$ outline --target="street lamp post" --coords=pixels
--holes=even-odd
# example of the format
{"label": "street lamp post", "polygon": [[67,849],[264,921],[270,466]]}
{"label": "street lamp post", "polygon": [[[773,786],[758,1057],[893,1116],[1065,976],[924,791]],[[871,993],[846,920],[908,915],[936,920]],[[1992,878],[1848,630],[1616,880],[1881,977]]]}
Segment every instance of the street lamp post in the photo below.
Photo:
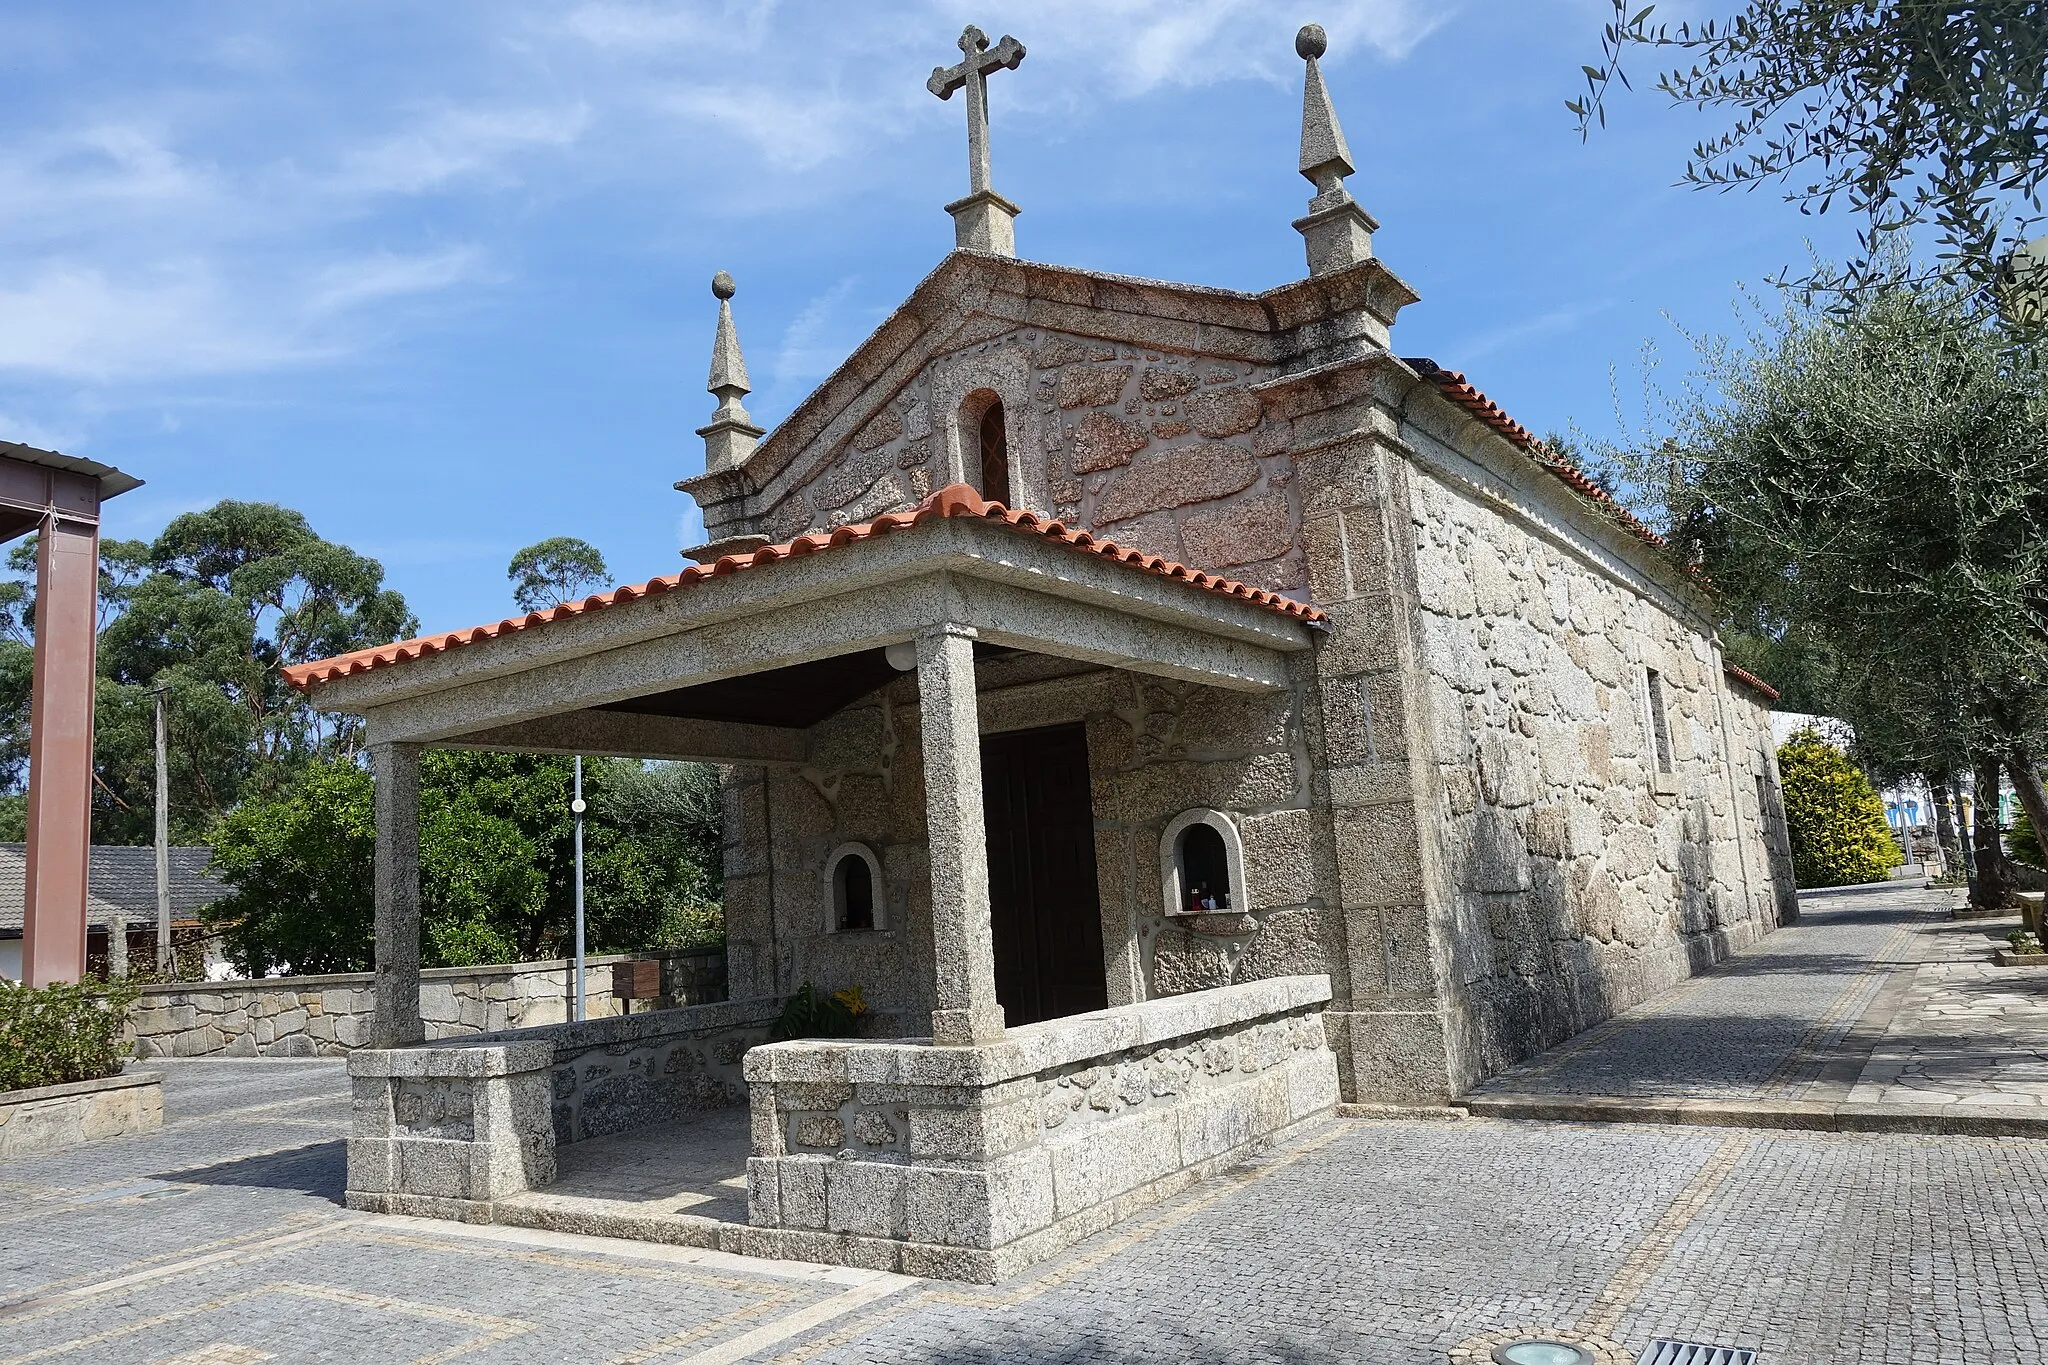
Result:
{"label": "street lamp post", "polygon": [[574,1017],[579,1022],[586,1018],[584,857],[584,818],[586,807],[582,792],[583,769],[582,756],[576,755],[573,761],[574,780],[571,808],[574,819],[574,848],[575,880],[574,907],[574,972],[575,976]]}

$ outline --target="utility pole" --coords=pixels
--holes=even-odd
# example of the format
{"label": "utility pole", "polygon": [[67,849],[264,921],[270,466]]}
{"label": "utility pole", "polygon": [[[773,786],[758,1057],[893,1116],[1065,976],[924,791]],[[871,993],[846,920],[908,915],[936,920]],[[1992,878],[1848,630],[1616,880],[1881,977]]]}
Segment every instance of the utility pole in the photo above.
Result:
{"label": "utility pole", "polygon": [[155,745],[155,858],[157,914],[157,962],[160,978],[168,981],[173,975],[173,956],[171,938],[171,896],[170,892],[168,823],[169,803],[167,751],[167,687],[160,686],[153,690]]}
{"label": "utility pole", "polygon": [[574,942],[574,1019],[579,1022],[586,1018],[584,858],[584,816],[586,808],[582,790],[583,762],[580,754],[574,757],[574,784],[571,808],[574,819],[575,909]]}

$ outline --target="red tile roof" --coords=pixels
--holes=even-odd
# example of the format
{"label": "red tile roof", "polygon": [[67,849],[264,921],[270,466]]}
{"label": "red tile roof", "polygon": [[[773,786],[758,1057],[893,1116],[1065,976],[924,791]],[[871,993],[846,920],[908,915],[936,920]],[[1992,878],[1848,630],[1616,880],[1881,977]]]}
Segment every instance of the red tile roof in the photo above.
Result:
{"label": "red tile roof", "polygon": [[1779,691],[1755,675],[1740,667],[1724,661],[1724,675],[1756,691],[1769,701],[1774,702],[1780,699]]}
{"label": "red tile roof", "polygon": [[1436,385],[1453,402],[1466,409],[1536,461],[1556,478],[1590,501],[1642,541],[1658,549],[1670,550],[1666,539],[1646,526],[1580,469],[1529,432],[1468,381],[1463,373],[1443,368],[1427,358],[1405,358],[1405,362]]}
{"label": "red tile roof", "polygon": [[1139,571],[1181,581],[1206,592],[1238,598],[1304,622],[1324,623],[1327,614],[1310,604],[1205,572],[1071,528],[1060,522],[984,500],[966,483],[941,488],[907,511],[882,515],[872,521],[799,536],[792,541],[736,555],[560,606],[491,624],[399,642],[284,668],[286,682],[303,691],[318,683],[374,670],[651,596],[688,588],[709,579],[764,568],[784,559],[807,556],[939,519],[963,517],[992,520],[1020,533],[1034,535]]}

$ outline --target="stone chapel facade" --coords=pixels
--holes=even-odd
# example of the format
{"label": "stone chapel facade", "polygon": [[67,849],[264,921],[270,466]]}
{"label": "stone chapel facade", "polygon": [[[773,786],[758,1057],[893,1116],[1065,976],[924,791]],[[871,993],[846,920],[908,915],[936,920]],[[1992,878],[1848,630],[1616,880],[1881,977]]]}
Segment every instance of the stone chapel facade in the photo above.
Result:
{"label": "stone chapel facade", "polygon": [[[1094,923],[1057,931],[1100,941],[1101,1004],[1115,1005],[1268,977],[1328,972],[1343,1094],[1351,1102],[1438,1102],[1724,958],[1797,914],[1767,718],[1771,690],[1722,661],[1705,589],[1656,537],[1452,371],[1396,353],[1395,318],[1418,294],[1369,252],[1371,221],[1341,188],[1351,165],[1309,54],[1303,173],[1318,184],[1325,222],[1302,221],[1313,267],[1308,278],[1256,295],[1088,272],[965,250],[950,255],[879,329],[763,442],[713,450],[706,474],[679,483],[702,504],[710,544],[688,553],[706,562],[910,509],[944,485],[969,484],[990,501],[1321,608],[1325,627],[1281,694],[1249,697],[1040,654],[981,662],[983,734],[1083,733]],[[887,1028],[922,1032],[924,796],[917,791],[916,678],[900,676],[815,724],[802,766],[730,772],[726,917],[734,995],[860,984]],[[1190,826],[1215,830],[1227,865],[1229,914],[1183,914]],[[870,867],[874,927],[843,931],[823,902],[851,856]],[[1041,912],[1022,883],[992,888],[999,958],[1023,930],[1005,920]]]}
{"label": "stone chapel facade", "polygon": [[[1316,64],[1324,39],[1303,29],[1306,278],[1253,295],[1016,260],[1009,203],[989,187],[984,79],[1025,56],[969,27],[932,93],[968,92],[972,193],[952,205],[958,248],[771,435],[752,423],[728,275],[719,274],[705,473],[686,480],[711,537],[685,570],[548,610],[287,669],[314,706],[364,717],[376,780],[376,1004],[372,1047],[355,1053],[347,1202],[355,1209],[597,1230],[731,1250],[990,1282],[1352,1106],[1435,1106],[1758,939],[1796,912],[1767,715],[1769,688],[1722,663],[1706,588],[1651,534],[1451,370],[1397,353],[1395,319],[1418,295],[1372,254],[1373,221],[1343,187],[1352,165]],[[428,745],[718,762],[724,775],[728,1002],[426,1042],[420,1007],[419,759]],[[747,1105],[746,1220],[676,1210],[650,1221],[549,1204],[559,1151],[615,1132]],[[863,1037],[768,1039],[803,987],[863,993]]]}

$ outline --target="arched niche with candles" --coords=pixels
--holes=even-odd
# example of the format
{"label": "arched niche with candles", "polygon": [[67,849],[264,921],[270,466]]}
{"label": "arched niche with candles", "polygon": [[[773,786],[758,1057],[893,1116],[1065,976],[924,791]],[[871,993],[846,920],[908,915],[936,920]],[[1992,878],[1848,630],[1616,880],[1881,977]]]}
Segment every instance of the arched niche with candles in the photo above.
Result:
{"label": "arched niche with candles", "polygon": [[887,929],[886,900],[880,860],[873,849],[864,843],[850,842],[836,847],[826,859],[825,928],[829,934],[878,932]]}
{"label": "arched niche with candles", "polygon": [[1241,914],[1248,909],[1250,900],[1245,878],[1242,842],[1231,817],[1214,809],[1198,808],[1182,812],[1167,824],[1161,838],[1160,859],[1164,911],[1168,916],[1206,914]]}

